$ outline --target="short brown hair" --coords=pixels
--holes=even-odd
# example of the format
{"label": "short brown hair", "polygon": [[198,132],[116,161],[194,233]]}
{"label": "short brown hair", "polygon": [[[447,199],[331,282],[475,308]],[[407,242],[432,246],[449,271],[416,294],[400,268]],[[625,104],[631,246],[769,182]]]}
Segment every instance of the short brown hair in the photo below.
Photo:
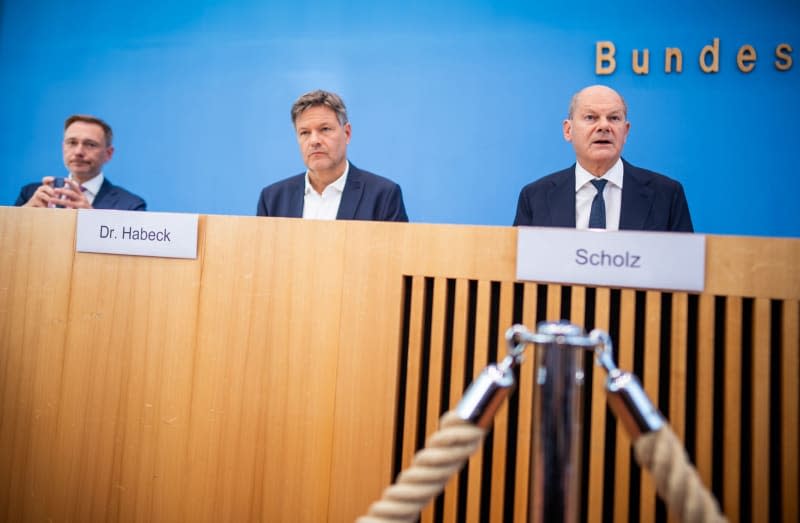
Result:
{"label": "short brown hair", "polygon": [[301,95],[294,103],[291,110],[291,116],[293,124],[296,124],[296,120],[300,114],[309,108],[317,106],[324,106],[330,108],[335,112],[337,119],[342,126],[348,123],[348,119],[345,105],[342,99],[337,94],[321,90],[316,90]]}
{"label": "short brown hair", "polygon": [[69,126],[76,122],[84,122],[99,125],[104,131],[106,146],[110,146],[112,144],[113,136],[113,132],[111,126],[101,119],[90,115],[85,115],[75,114],[67,118],[64,125],[64,131],[66,131]]}

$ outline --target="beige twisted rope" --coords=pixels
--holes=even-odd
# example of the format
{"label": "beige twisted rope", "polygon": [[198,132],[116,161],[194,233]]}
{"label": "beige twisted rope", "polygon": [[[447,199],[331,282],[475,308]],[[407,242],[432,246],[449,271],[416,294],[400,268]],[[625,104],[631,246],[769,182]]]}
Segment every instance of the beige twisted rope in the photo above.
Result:
{"label": "beige twisted rope", "polygon": [[640,436],[634,443],[634,452],[637,462],[652,473],[655,479],[657,491],[668,507],[683,523],[710,522],[722,522],[727,520],[722,514],[714,497],[706,488],[689,460],[683,445],[668,425],[664,425],[660,430]]}
{"label": "beige twisted rope", "polygon": [[424,448],[416,454],[410,467],[400,474],[394,484],[384,490],[382,498],[371,505],[366,515],[357,519],[357,523],[383,523],[412,522],[416,521],[421,510],[434,498],[443,491],[446,484],[451,476],[461,469],[469,457],[480,445],[485,434],[485,430],[458,417],[453,411],[449,411],[440,418],[440,429],[429,437]]}

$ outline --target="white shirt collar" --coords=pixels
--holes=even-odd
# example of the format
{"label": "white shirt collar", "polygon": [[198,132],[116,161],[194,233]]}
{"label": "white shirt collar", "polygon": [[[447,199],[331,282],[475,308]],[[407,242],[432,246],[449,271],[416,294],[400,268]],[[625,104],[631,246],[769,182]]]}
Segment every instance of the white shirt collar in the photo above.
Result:
{"label": "white shirt collar", "polygon": [[[91,204],[97,195],[104,181],[104,175],[101,171],[100,173],[84,183],[80,184],[85,190],[86,195]],[[70,172],[70,178],[77,182],[77,178]]]}
{"label": "white shirt collar", "polygon": [[[331,188],[341,193],[343,192],[346,181],[349,171],[349,161],[346,160],[345,170],[344,170],[342,175],[333,182],[326,187],[323,192],[324,192]],[[304,194],[309,194],[309,192],[314,190],[310,182],[309,174],[307,170],[305,177],[305,185]]]}
{"label": "white shirt collar", "polygon": [[622,190],[623,180],[623,164],[621,158],[618,158],[617,162],[605,173],[599,178],[595,176],[582,167],[577,161],[575,171],[576,175],[575,180],[575,188],[576,192],[585,185],[596,179],[605,179]]}

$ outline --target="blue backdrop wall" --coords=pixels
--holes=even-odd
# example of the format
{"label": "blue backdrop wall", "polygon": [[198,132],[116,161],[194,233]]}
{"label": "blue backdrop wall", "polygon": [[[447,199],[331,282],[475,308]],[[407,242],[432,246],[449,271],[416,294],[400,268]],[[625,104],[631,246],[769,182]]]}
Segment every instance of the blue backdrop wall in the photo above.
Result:
{"label": "blue backdrop wall", "polygon": [[[141,0],[62,2],[38,0],[4,0],[0,21],[0,113],[2,119],[0,204],[13,204],[21,184],[64,172],[60,149],[63,119],[71,113],[91,113],[108,120],[115,129],[116,155],[104,170],[109,178],[146,198],[150,210],[252,215],[262,186],[303,170],[288,114],[297,95],[317,87],[339,92],[347,102],[354,133],[348,155],[356,165],[394,179],[402,185],[411,221],[499,225],[510,225],[522,185],[574,162],[571,145],[562,140],[561,126],[571,94],[587,84],[606,83],[625,95],[633,128],[623,155],[631,162],[666,174],[683,182],[698,232],[800,237],[794,157],[800,136],[800,4],[797,0],[672,2],[651,5],[625,1],[524,2],[479,0],[401,2],[292,0],[288,2],[199,0],[176,2]],[[595,45],[602,40],[615,43],[616,71],[603,77],[595,73]],[[719,38],[719,73],[708,74],[699,67],[700,52]],[[753,71],[744,74],[737,65],[737,50],[747,43],[758,53]],[[683,73],[665,73],[665,47],[682,49]],[[630,63],[633,49],[650,50],[649,74],[635,74]],[[775,67],[777,45],[790,45],[792,64],[785,72]]]}

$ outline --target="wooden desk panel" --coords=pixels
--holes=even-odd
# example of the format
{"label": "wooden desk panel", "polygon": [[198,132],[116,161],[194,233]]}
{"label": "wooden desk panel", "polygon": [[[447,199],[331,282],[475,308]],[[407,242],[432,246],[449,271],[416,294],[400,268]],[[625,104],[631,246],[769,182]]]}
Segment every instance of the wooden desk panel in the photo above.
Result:
{"label": "wooden desk panel", "polygon": [[[364,511],[419,446],[418,427],[431,434],[438,411],[455,404],[472,376],[505,350],[501,335],[516,317],[532,328],[538,320],[568,316],[574,323],[616,331],[622,361],[633,364],[643,357],[642,382],[695,452],[702,477],[713,485],[732,521],[778,514],[787,522],[797,519],[799,362],[800,240],[708,236],[707,292],[699,296],[515,282],[516,231],[512,228],[352,222],[326,222],[217,216],[201,216],[198,260],[177,260],[74,253],[74,211],[0,208],[0,519],[19,521],[63,520],[262,521],[348,521]],[[468,481],[452,480],[439,510],[426,509],[425,521],[524,519],[527,503],[532,370],[524,366],[515,403],[503,407],[492,442],[470,461]],[[606,418],[601,373],[587,366],[591,375],[587,403],[590,422],[585,439],[584,515],[592,521],[630,518],[629,507],[644,521],[653,521],[657,509],[650,477],[642,473],[630,504],[625,502],[637,474],[614,418]],[[774,427],[770,410],[780,407],[785,422]],[[741,482],[746,469],[759,481]],[[616,431],[615,444],[609,448],[608,430]],[[613,492],[604,485],[607,477],[614,477]],[[748,389],[741,380],[759,377]]]}

